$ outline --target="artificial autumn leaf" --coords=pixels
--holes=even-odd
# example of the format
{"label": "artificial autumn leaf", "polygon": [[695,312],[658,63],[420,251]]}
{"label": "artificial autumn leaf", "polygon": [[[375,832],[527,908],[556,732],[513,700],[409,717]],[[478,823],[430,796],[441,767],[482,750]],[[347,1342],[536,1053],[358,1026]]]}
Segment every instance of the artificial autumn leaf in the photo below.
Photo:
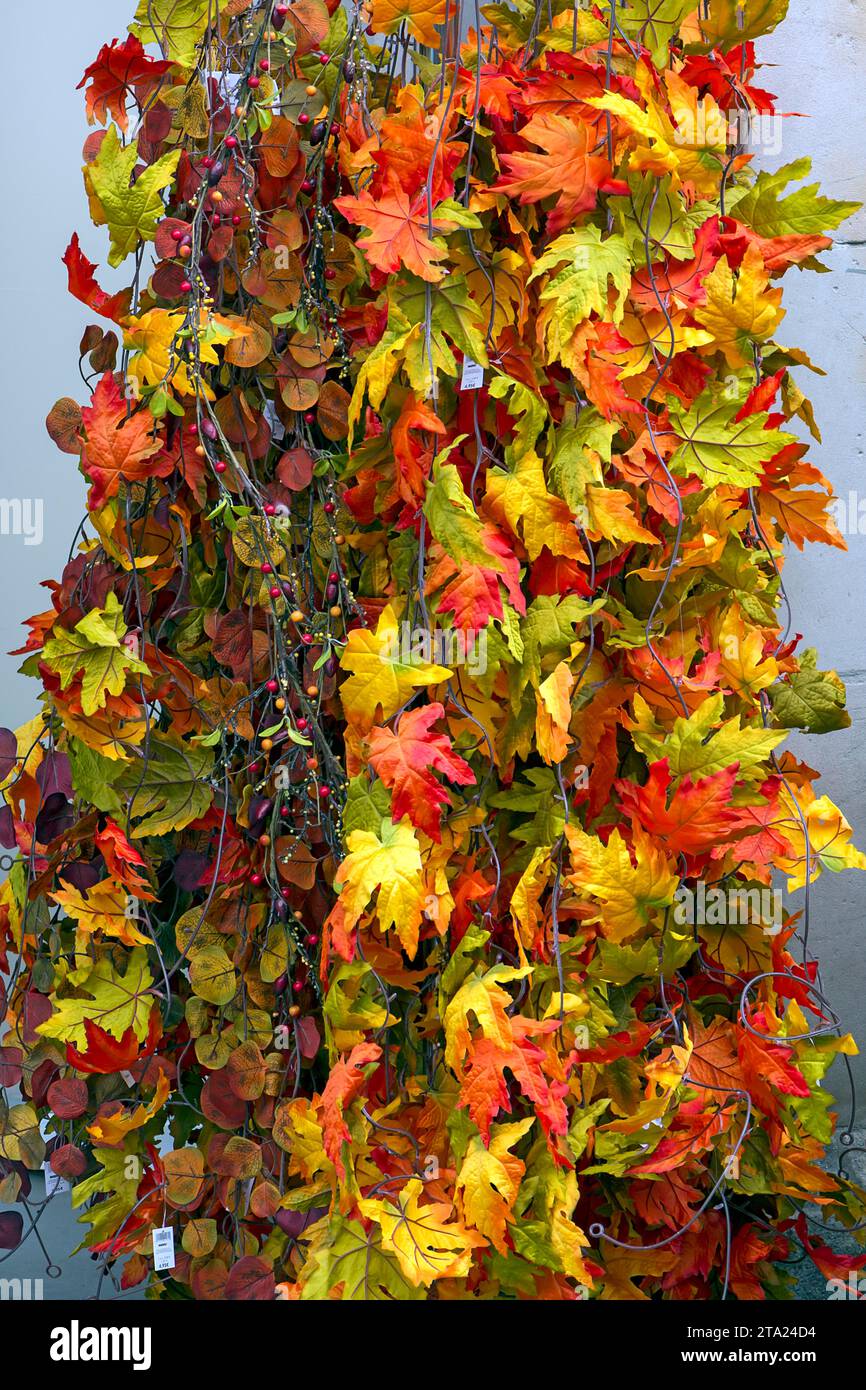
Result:
{"label": "artificial autumn leaf", "polygon": [[378,716],[387,721],[417,689],[441,683],[449,679],[452,673],[450,669],[416,658],[413,652],[402,652],[399,620],[390,604],[382,612],[375,634],[368,629],[355,629],[350,632],[345,650],[341,658],[341,667],[351,673],[341,687],[340,693],[346,717],[362,733],[369,731]]}
{"label": "artificial autumn leaf", "polygon": [[667,805],[671,778],[669,767],[665,759],[651,765],[648,780],[642,788],[622,781],[617,784],[623,813],[638,818],[646,831],[661,839],[669,852],[700,853],[729,837],[737,822],[736,813],[731,804],[731,794],[739,772],[736,764],[717,773],[694,782],[690,776],[685,777]]}
{"label": "artificial autumn leaf", "polygon": [[435,283],[444,278],[446,271],[436,264],[447,253],[431,239],[439,232],[448,229],[454,224],[434,214],[432,220],[428,218],[426,200],[422,195],[411,201],[405,191],[399,188],[392,188],[376,200],[366,192],[357,197],[344,196],[335,200],[335,207],[352,223],[369,229],[357,242],[371,265],[386,273],[393,273],[404,267],[427,282]]}
{"label": "artificial autumn leaf", "polygon": [[77,623],[73,631],[57,627],[45,645],[43,655],[46,665],[60,677],[60,688],[65,691],[75,678],[81,677],[81,708],[86,717],[105,707],[108,697],[122,693],[130,676],[148,672],[149,668],[124,641],[127,631],[121,606],[114,592],[109,592],[104,609],[93,609]]}
{"label": "artificial autumn leaf", "polygon": [[118,323],[129,311],[131,296],[127,290],[123,290],[112,296],[100,288],[95,278],[96,265],[90,262],[81,250],[78,234],[75,232],[62,260],[67,269],[69,292],[98,313]]}
{"label": "artificial autumn leaf", "polygon": [[664,910],[673,900],[679,881],[668,856],[657,848],[651,836],[634,827],[632,834],[632,854],[618,831],[614,830],[606,842],[587,834],[576,825],[566,825],[565,832],[571,855],[573,872],[569,880],[578,895],[588,894],[597,899],[601,909],[597,919],[606,938],[618,944],[639,932],[657,911]]}
{"label": "artificial autumn leaf", "polygon": [[134,91],[143,104],[172,66],[169,62],[155,60],[146,54],[141,42],[131,33],[122,44],[117,40],[102,46],[96,59],[86,70],[78,88],[86,87],[86,104],[89,123],[107,124],[109,118],[113,118],[125,135],[128,128],[127,102]]}
{"label": "artificial autumn leaf", "polygon": [[595,141],[591,126],[559,114],[545,113],[531,119],[521,130],[521,140],[541,147],[541,154],[530,151],[503,155],[506,172],[494,187],[495,192],[517,194],[522,205],[555,196],[558,200],[548,218],[548,231],[554,235],[578,215],[594,208],[599,187],[610,171],[605,156],[594,153]]}
{"label": "artificial autumn leaf", "polygon": [[722,352],[730,368],[742,367],[752,360],[754,344],[766,340],[774,333],[784,315],[780,305],[782,289],[769,289],[769,278],[765,271],[763,258],[757,247],[749,246],[736,278],[724,256],[703,281],[706,298],[706,303],[694,310],[694,319],[713,335],[713,348]]}
{"label": "artificial autumn leaf", "polygon": [[169,185],[176,170],[180,156],[180,151],[169,152],[139,174],[132,189],[129,183],[139,155],[136,143],[121,147],[116,128],[112,124],[108,130],[95,160],[85,167],[85,179],[97,225],[107,225],[111,234],[110,265],[117,266],[141,243],[154,240],[157,223],[165,211],[160,192]]}
{"label": "artificial autumn leaf", "polygon": [[210,23],[218,19],[220,11],[227,8],[232,0],[140,0],[134,21],[139,37],[145,41],[159,44],[168,59],[184,68],[192,65],[197,46]]}
{"label": "artificial autumn leaf", "polygon": [[373,30],[378,33],[390,34],[396,32],[404,24],[419,42],[435,49],[440,46],[439,27],[444,24],[448,14],[446,0],[368,0]]}
{"label": "artificial autumn leaf", "polygon": [[509,1151],[532,1127],[533,1121],[531,1117],[513,1124],[497,1126],[487,1147],[479,1136],[472,1138],[456,1181],[464,1221],[489,1239],[500,1253],[506,1253],[505,1237],[508,1224],[515,1220],[513,1209],[525,1168],[524,1163]]}
{"label": "artificial autumn leaf", "polygon": [[63,908],[67,916],[76,921],[78,930],[92,935],[98,932],[105,936],[117,938],[126,945],[148,945],[150,938],[140,932],[129,912],[130,895],[122,886],[107,881],[93,887],[84,894],[72,888],[52,894],[53,901]]}
{"label": "artificial autumn leaf", "polygon": [[710,485],[728,484],[739,487],[751,487],[758,483],[764,465],[784,448],[797,441],[791,433],[766,428],[769,416],[762,412],[739,418],[740,405],[737,400],[716,399],[705,393],[687,412],[672,404],[669,412],[673,429],[681,442],[670,464],[672,471],[686,475],[692,473]]}
{"label": "artificial autumn leaf", "polygon": [[129,1029],[141,1043],[148,1034],[152,1002],[150,991],[153,982],[144,948],[136,946],[128,956],[126,974],[118,976],[109,958],[101,957],[78,987],[77,997],[57,999],[50,1018],[39,1026],[38,1031],[44,1036],[71,1043],[77,1048],[87,1051],[89,1040],[85,1024],[91,1023],[114,1039],[122,1039]]}
{"label": "artificial autumn leaf", "polygon": [[432,775],[435,770],[460,786],[475,784],[476,779],[469,765],[453,752],[450,737],[432,732],[432,726],[444,717],[444,707],[436,702],[402,714],[395,732],[387,729],[373,729],[370,738],[370,762],[385,786],[392,790],[392,816],[395,823],[407,816],[412,824],[438,842],[441,838],[441,809],[452,801],[449,794]]}
{"label": "artificial autumn leaf", "polygon": [[153,419],[149,412],[141,411],[130,416],[127,401],[121,393],[113,373],[106,373],[98,384],[92,398],[92,404],[81,411],[86,437],[83,454],[84,467],[94,485],[91,500],[92,507],[101,507],[105,501],[116,495],[122,482],[142,481],[148,477],[164,477],[173,471],[174,465],[170,457],[163,455],[155,459],[161,450],[161,441],[154,437]]}
{"label": "artificial autumn leaf", "polygon": [[453,1209],[449,1204],[438,1202],[421,1204],[424,1184],[413,1178],[388,1199],[360,1199],[358,1209],[369,1220],[375,1221],[381,1229],[383,1249],[394,1252],[404,1274],[413,1285],[428,1285],[437,1279],[459,1276],[466,1273],[471,1262],[473,1250],[485,1247],[487,1243],[483,1236],[470,1232],[457,1221],[452,1220]]}
{"label": "artificial autumn leaf", "polygon": [[376,915],[382,931],[395,930],[404,949],[411,958],[416,952],[421,918],[426,899],[422,879],[422,864],[418,841],[406,817],[398,825],[383,820],[379,833],[357,830],[348,837],[349,853],[340,865],[335,881],[342,888],[339,904],[344,914],[343,927],[348,932],[358,920],[376,893]]}

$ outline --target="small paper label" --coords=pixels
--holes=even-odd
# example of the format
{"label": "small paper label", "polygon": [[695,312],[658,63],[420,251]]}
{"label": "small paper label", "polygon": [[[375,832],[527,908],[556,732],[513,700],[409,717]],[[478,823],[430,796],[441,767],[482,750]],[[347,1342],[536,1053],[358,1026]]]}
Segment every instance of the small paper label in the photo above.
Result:
{"label": "small paper label", "polygon": [[46,1196],[51,1197],[69,1191],[70,1187],[68,1180],[59,1175],[51,1168],[50,1163],[46,1161],[43,1165],[43,1169],[45,1176],[45,1182]]}
{"label": "small paper label", "polygon": [[465,356],[464,360],[460,387],[461,391],[479,389],[484,384],[484,368],[477,362],[469,356]]}
{"label": "small paper label", "polygon": [[153,1241],[154,1267],[157,1272],[174,1268],[175,1264],[174,1237],[173,1227],[165,1227],[153,1230]]}
{"label": "small paper label", "polygon": [[127,1070],[123,1070],[120,1074],[125,1083],[131,1088],[135,1086],[135,1079],[131,1072]]}

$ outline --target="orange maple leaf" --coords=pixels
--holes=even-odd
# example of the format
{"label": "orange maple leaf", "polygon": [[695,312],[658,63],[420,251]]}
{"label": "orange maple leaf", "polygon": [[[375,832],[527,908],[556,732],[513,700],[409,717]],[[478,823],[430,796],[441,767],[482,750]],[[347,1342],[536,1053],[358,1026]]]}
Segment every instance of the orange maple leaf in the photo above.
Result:
{"label": "orange maple leaf", "polygon": [[555,196],[558,200],[548,217],[548,231],[554,235],[572,222],[578,214],[590,211],[595,207],[598,190],[610,172],[606,157],[592,154],[593,133],[586,124],[574,121],[563,115],[550,113],[536,116],[520,132],[523,139],[540,147],[543,154],[529,150],[501,156],[509,172],[493,187],[495,192],[520,195],[521,205]]}
{"label": "orange maple leaf", "polygon": [[396,733],[386,728],[375,728],[370,735],[370,762],[386,787],[394,791],[392,813],[395,823],[407,814],[413,824],[438,843],[441,839],[441,807],[450,804],[450,796],[431,774],[435,769],[459,785],[474,784],[476,779],[469,764],[453,752],[450,737],[432,732],[432,725],[444,716],[444,707],[437,702],[403,714]]}
{"label": "orange maple leaf", "polygon": [[[403,266],[426,281],[436,283],[445,275],[444,269],[434,264],[446,255],[445,248],[436,245],[432,238],[424,194],[412,200],[402,188],[392,187],[387,193],[375,200],[367,191],[358,197],[346,196],[334,200],[334,205],[351,223],[370,228],[357,242],[372,266],[388,274],[394,273]],[[432,223],[432,232],[448,230],[452,223]]]}
{"label": "orange maple leaf", "polygon": [[140,481],[153,476],[164,477],[174,469],[174,461],[164,456],[154,461],[154,456],[160,453],[161,441],[153,437],[154,419],[147,410],[128,416],[127,404],[112,373],[106,372],[96,387],[91,406],[83,409],[82,414],[86,435],[83,458],[84,469],[93,484],[90,499],[90,507],[99,507],[118,492],[121,481]]}

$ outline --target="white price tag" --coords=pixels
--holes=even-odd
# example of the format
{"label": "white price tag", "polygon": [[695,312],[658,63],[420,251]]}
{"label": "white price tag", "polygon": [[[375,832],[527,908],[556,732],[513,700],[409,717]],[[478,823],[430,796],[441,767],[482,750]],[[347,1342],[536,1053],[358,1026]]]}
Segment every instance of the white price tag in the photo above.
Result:
{"label": "white price tag", "polygon": [[475,390],[484,385],[484,368],[469,356],[464,356],[460,390]]}
{"label": "white price tag", "polygon": [[131,1072],[127,1070],[123,1070],[120,1074],[125,1083],[131,1088],[135,1086],[135,1079]]}
{"label": "white price tag", "polygon": [[46,1161],[43,1165],[43,1169],[45,1177],[45,1182],[46,1196],[51,1197],[69,1191],[70,1187],[68,1180],[55,1173],[51,1167],[50,1162]]}
{"label": "white price tag", "polygon": [[155,1271],[159,1272],[171,1269],[175,1267],[174,1232],[170,1226],[153,1230],[153,1242],[154,1264]]}

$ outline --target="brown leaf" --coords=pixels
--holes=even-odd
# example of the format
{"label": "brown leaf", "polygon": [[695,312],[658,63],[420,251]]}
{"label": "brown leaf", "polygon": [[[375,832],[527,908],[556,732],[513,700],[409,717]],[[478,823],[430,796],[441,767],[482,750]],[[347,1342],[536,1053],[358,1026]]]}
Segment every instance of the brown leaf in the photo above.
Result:
{"label": "brown leaf", "polygon": [[82,426],[82,413],[78,403],[67,397],[56,401],[46,420],[46,428],[53,441],[62,452],[70,454],[79,454],[81,447],[80,433]]}

